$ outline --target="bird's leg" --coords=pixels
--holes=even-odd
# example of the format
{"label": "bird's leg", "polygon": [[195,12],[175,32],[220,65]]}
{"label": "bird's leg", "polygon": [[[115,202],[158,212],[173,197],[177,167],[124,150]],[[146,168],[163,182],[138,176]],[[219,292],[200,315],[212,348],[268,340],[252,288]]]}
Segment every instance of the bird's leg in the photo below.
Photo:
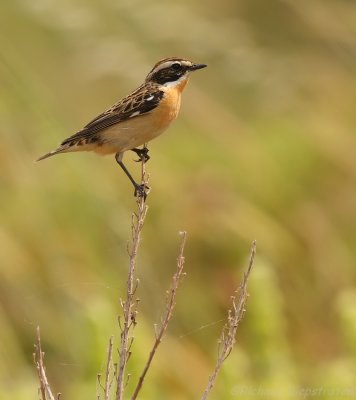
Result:
{"label": "bird's leg", "polygon": [[142,149],[138,148],[134,148],[130,150],[134,152],[139,156],[139,159],[134,161],[138,162],[142,162],[142,160],[145,164],[150,158],[149,154],[148,156],[149,149],[148,149],[145,144]]}
{"label": "bird's leg", "polygon": [[123,153],[116,153],[115,158],[117,162],[123,170],[127,176],[129,178],[135,189],[134,194],[135,197],[143,197],[145,201],[147,196],[146,189],[148,189],[147,185],[142,184],[138,184],[133,178],[124,164],[122,160],[123,156]]}

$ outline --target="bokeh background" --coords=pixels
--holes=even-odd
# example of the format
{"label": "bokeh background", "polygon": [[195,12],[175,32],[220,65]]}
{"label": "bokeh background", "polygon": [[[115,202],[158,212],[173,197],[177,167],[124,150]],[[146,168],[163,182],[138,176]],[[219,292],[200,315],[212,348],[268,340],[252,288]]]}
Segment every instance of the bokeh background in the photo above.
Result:
{"label": "bokeh background", "polygon": [[[210,65],[193,76],[184,94],[180,116],[168,132],[150,145],[151,160],[148,165],[152,189],[148,201],[149,209],[139,259],[141,305],[133,356],[129,366],[133,385],[147,355],[175,265],[180,230],[188,230],[186,278],[180,292],[173,321],[150,372],[142,395],[144,399],[198,399],[215,362],[217,340],[231,295],[245,268],[252,239],[258,241],[258,255],[250,284],[248,311],[240,328],[237,347],[225,365],[212,394],[211,399],[355,398],[356,394],[356,244],[356,111],[356,3],[348,0],[224,0],[216,1],[68,0],[3,0],[0,7],[0,178],[1,182],[0,273],[0,399],[22,400],[37,397],[37,382],[32,362],[35,327],[41,325],[49,377],[54,388],[67,399],[96,398],[96,374],[103,370],[108,336],[117,332],[118,299],[125,287],[127,264],[126,245],[129,238],[131,213],[136,207],[129,182],[111,157],[101,158],[88,153],[64,155],[36,164],[32,162],[140,84],[152,65],[161,58],[177,55]],[[139,166],[126,155],[129,168],[138,176]]]}

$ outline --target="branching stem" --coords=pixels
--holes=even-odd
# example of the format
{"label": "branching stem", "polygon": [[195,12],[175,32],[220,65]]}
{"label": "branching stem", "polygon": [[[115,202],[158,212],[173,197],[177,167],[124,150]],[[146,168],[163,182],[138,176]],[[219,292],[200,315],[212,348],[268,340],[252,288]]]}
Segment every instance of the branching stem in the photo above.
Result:
{"label": "branching stem", "polygon": [[184,276],[185,275],[183,271],[185,259],[184,256],[184,250],[187,236],[186,232],[181,232],[182,237],[178,256],[177,261],[177,266],[176,271],[173,277],[172,284],[167,296],[166,307],[162,319],[160,327],[156,327],[155,332],[156,337],[152,348],[149,355],[148,359],[132,396],[130,400],[135,400],[137,397],[141,389],[144,382],[145,377],[151,365],[153,359],[156,353],[157,349],[161,342],[164,334],[166,331],[170,320],[172,316],[174,307],[176,303],[176,297],[178,288]]}
{"label": "branching stem", "polygon": [[216,364],[213,372],[210,376],[205,390],[200,400],[206,400],[213,387],[219,372],[224,362],[230,354],[236,341],[236,335],[239,324],[243,317],[245,310],[245,306],[248,296],[247,287],[248,281],[253,265],[256,252],[256,241],[253,241],[250,254],[248,266],[240,285],[236,291],[234,296],[232,296],[232,305],[228,312],[227,322],[223,328],[219,339],[218,356]]}
{"label": "branching stem", "polygon": [[[132,234],[131,245],[128,249],[129,255],[129,267],[127,283],[126,300],[121,300],[121,304],[123,312],[123,317],[121,321],[121,329],[120,344],[118,349],[119,355],[117,378],[116,400],[122,400],[127,380],[125,372],[127,363],[130,355],[130,349],[133,337],[132,338],[131,332],[136,323],[137,306],[137,302],[134,297],[138,282],[135,278],[135,273],[137,261],[137,255],[141,239],[141,234],[147,213],[148,208],[145,204],[145,200],[144,196],[138,196],[137,201],[138,211],[132,215]],[[147,186],[147,178],[145,168],[144,159],[142,159],[141,166],[141,184]]]}

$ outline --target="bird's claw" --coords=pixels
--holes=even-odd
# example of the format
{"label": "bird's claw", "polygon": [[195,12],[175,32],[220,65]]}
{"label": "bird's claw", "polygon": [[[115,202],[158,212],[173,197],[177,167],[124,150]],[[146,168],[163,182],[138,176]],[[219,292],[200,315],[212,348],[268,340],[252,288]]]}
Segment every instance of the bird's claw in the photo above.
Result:
{"label": "bird's claw", "polygon": [[138,162],[142,162],[142,160],[145,164],[150,158],[149,156],[145,157],[144,159],[140,158],[136,160],[134,160],[132,161]]}
{"label": "bird's claw", "polygon": [[147,191],[151,188],[150,187],[144,184],[137,184],[135,187],[134,196],[139,198],[143,198],[145,202],[148,193]]}
{"label": "bird's claw", "polygon": [[149,149],[146,147],[145,147],[141,149],[135,149],[137,148],[131,149],[139,156],[139,160],[133,160],[137,162],[142,162],[142,160],[145,164],[150,158],[149,154],[148,156]]}

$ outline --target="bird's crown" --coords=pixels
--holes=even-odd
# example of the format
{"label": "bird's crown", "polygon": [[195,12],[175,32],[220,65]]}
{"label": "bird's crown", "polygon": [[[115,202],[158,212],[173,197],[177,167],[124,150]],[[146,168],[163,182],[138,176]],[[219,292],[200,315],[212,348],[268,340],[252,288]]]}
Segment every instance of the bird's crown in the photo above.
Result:
{"label": "bird's crown", "polygon": [[171,57],[158,61],[149,73],[146,78],[146,82],[153,82],[164,85],[170,82],[175,82],[183,77],[188,76],[190,72],[199,69],[206,67],[206,64],[197,64],[190,61],[186,59],[177,57]]}

